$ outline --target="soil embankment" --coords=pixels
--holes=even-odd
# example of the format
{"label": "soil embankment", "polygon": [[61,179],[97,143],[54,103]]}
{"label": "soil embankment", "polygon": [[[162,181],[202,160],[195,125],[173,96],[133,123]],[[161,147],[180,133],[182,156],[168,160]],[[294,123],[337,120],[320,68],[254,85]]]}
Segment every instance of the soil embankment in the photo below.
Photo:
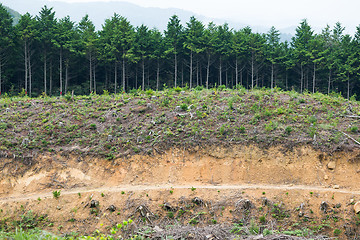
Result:
{"label": "soil embankment", "polygon": [[[78,232],[90,234],[97,229],[105,231],[109,227],[130,217],[136,224],[137,230],[144,226],[154,227],[159,225],[164,231],[166,225],[174,224],[202,226],[222,224],[229,225],[242,223],[245,227],[251,223],[263,229],[297,232],[306,235],[304,228],[314,233],[353,239],[360,234],[357,227],[360,220],[354,211],[354,204],[360,200],[360,150],[336,151],[330,154],[305,146],[286,149],[275,147],[264,149],[254,145],[235,145],[237,146],[196,148],[190,151],[185,149],[173,149],[153,156],[137,155],[127,158],[108,160],[69,154],[49,154],[33,159],[29,165],[19,164],[13,159],[3,159],[0,187],[0,206],[3,226],[11,227],[10,220],[17,219],[19,223],[31,212],[31,224],[62,233]],[[55,199],[53,191],[60,191],[60,196]],[[46,216],[39,221],[39,216]]]}

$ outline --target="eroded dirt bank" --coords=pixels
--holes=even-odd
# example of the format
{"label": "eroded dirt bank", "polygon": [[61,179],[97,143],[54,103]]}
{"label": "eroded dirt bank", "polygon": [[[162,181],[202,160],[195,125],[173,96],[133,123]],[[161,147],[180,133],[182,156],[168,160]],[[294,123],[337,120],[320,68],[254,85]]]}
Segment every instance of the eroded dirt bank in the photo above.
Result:
{"label": "eroded dirt bank", "polygon": [[[11,227],[11,221],[16,218],[20,223],[29,212],[33,215],[31,224],[43,227],[55,232],[66,233],[72,232],[91,233],[96,229],[103,229],[129,218],[133,219],[137,227],[147,225],[151,227],[158,226],[165,230],[165,226],[175,223],[200,226],[222,224],[229,225],[230,230],[233,223],[254,224],[272,230],[301,230],[307,228],[317,233],[351,239],[356,239],[360,233],[358,226],[360,220],[354,211],[354,204],[360,200],[360,150],[336,151],[332,153],[324,153],[309,147],[296,147],[290,150],[279,147],[263,149],[251,144],[251,146],[211,147],[188,150],[184,149],[173,149],[164,153],[151,156],[133,156],[129,158],[116,159],[112,161],[69,154],[56,154],[39,156],[33,159],[20,160],[14,159],[3,159],[0,187],[0,204],[3,227]],[[54,198],[52,192],[62,190],[59,198]],[[92,200],[100,203],[90,209]]]}

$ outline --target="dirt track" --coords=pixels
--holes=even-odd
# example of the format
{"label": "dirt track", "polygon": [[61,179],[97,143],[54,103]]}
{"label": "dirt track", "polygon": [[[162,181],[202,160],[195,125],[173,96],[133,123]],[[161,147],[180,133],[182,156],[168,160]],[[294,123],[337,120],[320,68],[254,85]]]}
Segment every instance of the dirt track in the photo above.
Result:
{"label": "dirt track", "polygon": [[[75,231],[89,234],[96,229],[103,229],[127,218],[138,219],[137,225],[143,224],[137,210],[139,206],[147,206],[154,215],[153,225],[171,224],[168,215],[169,210],[174,212],[178,223],[186,224],[201,211],[209,214],[200,218],[198,225],[205,225],[214,220],[222,224],[231,224],[242,219],[250,222],[250,218],[257,221],[260,216],[266,216],[266,222],[257,223],[275,227],[275,222],[280,229],[286,230],[295,226],[311,228],[326,223],[329,228],[321,228],[323,232],[331,235],[334,229],[339,228],[344,235],[346,231],[350,237],[358,234],[356,228],[357,218],[353,209],[353,204],[360,200],[359,173],[360,164],[358,151],[327,154],[304,147],[286,151],[276,148],[263,150],[253,146],[237,146],[230,148],[198,149],[192,152],[174,149],[162,155],[154,156],[134,156],[130,158],[112,161],[68,155],[41,156],[30,166],[18,166],[7,164],[2,173],[2,179],[0,183],[0,205],[2,218],[18,218],[30,211],[40,215],[45,213],[60,233]],[[253,207],[248,216],[239,210],[239,202],[245,199],[251,201]],[[89,207],[90,200],[97,200],[100,204],[95,215]],[[176,215],[178,210],[188,208],[188,215],[180,216]],[[55,190],[61,190],[61,196],[56,200],[51,193]],[[116,206],[116,214],[111,214],[108,210],[111,205]],[[273,210],[281,205],[282,210],[275,217]],[[197,205],[192,202],[198,197],[204,204]],[[321,207],[322,202],[327,202],[328,209],[324,211]],[[285,214],[289,217],[284,221],[278,219]],[[165,203],[171,205],[168,209],[163,207]],[[304,222],[304,217],[311,220]]]}

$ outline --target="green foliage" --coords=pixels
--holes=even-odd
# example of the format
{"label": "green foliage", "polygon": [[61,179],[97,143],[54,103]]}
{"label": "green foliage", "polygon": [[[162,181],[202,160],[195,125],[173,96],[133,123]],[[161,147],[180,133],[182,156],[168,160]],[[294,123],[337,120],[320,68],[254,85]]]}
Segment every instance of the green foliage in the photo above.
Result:
{"label": "green foliage", "polygon": [[56,199],[60,197],[61,191],[61,190],[58,191],[56,190],[52,192],[54,198]]}

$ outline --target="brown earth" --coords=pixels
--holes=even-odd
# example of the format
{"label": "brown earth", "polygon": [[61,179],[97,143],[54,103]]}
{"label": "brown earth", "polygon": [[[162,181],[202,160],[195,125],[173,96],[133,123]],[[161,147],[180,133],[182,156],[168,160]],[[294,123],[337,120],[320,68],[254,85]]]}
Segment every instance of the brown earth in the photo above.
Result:
{"label": "brown earth", "polygon": [[[116,159],[111,161],[85,156],[66,154],[43,155],[23,162],[8,158],[3,158],[0,186],[0,204],[2,225],[10,228],[14,219],[21,223],[25,215],[33,220],[32,224],[62,234],[73,232],[91,234],[97,229],[107,233],[109,227],[129,218],[133,219],[136,226],[133,230],[149,236],[157,233],[145,233],[140,229],[145,226],[160,226],[161,230],[166,230],[167,225],[179,224],[183,226],[195,225],[201,227],[213,224],[222,224],[223,228],[230,230],[233,223],[255,224],[263,228],[282,231],[308,228],[319,234],[334,235],[344,239],[356,239],[360,234],[358,226],[360,219],[355,213],[353,206],[360,198],[360,150],[347,150],[325,153],[306,146],[295,147],[291,150],[274,147],[267,149],[260,148],[254,145],[247,145],[222,147],[216,146],[189,150],[183,149],[174,149],[152,156],[136,155],[128,158]],[[91,200],[99,201],[99,206],[90,209]],[[54,198],[52,191],[61,190],[60,198]],[[34,216],[46,216],[45,220],[37,220]]]}

